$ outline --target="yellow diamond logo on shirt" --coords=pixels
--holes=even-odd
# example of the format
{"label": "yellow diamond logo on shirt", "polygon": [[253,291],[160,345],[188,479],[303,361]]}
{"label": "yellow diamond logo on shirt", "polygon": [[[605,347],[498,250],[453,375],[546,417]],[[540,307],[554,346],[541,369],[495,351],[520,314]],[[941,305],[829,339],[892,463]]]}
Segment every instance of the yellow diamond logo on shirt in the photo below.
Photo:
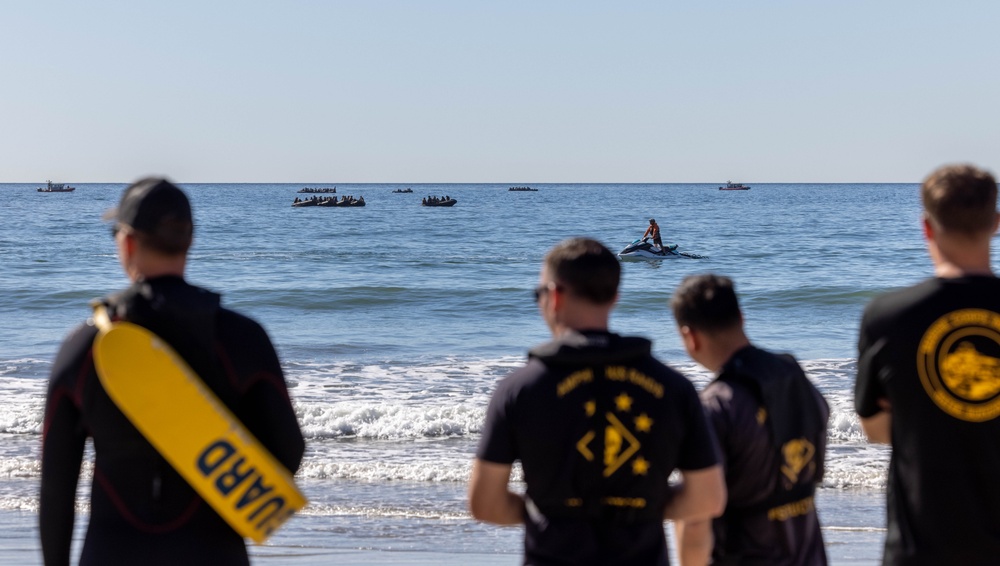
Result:
{"label": "yellow diamond logo on shirt", "polygon": [[[604,428],[603,476],[609,477],[636,455],[642,446],[631,430],[626,426],[611,412],[606,412],[605,417],[607,424]],[[576,442],[576,450],[588,461],[594,461],[596,455],[590,445],[597,436],[597,431],[589,430]],[[643,412],[633,420],[637,431],[649,433],[654,421]],[[633,399],[623,392],[613,399],[618,411],[630,411]],[[632,464],[632,472],[636,475],[646,475],[651,464],[639,455]],[[584,405],[585,411],[590,417],[596,410],[596,402],[588,401]]]}
{"label": "yellow diamond logo on shirt", "polygon": [[609,411],[606,415],[609,425],[605,429],[605,443],[604,460],[605,468],[603,473],[604,477],[609,477],[614,473],[638,451],[641,446],[636,437]]}

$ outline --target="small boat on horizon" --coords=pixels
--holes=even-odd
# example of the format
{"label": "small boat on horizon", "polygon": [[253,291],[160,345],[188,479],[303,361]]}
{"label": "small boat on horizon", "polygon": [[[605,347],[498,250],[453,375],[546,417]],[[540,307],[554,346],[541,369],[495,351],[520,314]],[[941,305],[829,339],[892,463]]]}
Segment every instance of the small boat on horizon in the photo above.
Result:
{"label": "small boat on horizon", "polygon": [[454,206],[457,202],[457,200],[451,197],[446,196],[444,197],[429,197],[422,199],[422,206],[437,207],[449,207]]}
{"label": "small boat on horizon", "polygon": [[402,194],[407,193],[413,193],[413,192],[412,188],[407,188],[405,189],[397,189],[392,191],[392,193]]}
{"label": "small boat on horizon", "polygon": [[514,192],[536,192],[539,190],[528,186],[521,186],[519,187],[510,187],[507,191]]}
{"label": "small boat on horizon", "polygon": [[339,200],[335,197],[319,197],[315,196],[310,198],[300,199],[296,198],[291,207],[309,207],[313,206],[322,207],[365,207],[366,203],[363,196],[356,198],[352,195],[345,195]]}
{"label": "small boat on horizon", "polygon": [[37,192],[48,193],[67,192],[71,192],[75,191],[75,187],[69,186],[59,183],[54,183],[50,181],[47,181],[47,186],[37,188]]}
{"label": "small boat on horizon", "polygon": [[726,185],[718,187],[719,190],[750,190],[751,187],[745,185],[741,183],[732,183],[731,181],[727,181]]}

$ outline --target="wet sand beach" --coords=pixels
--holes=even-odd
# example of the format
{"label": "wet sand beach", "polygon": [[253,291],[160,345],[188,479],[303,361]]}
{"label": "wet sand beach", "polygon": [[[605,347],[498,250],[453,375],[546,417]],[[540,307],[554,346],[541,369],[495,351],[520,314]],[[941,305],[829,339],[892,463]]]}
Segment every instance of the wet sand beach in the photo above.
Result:
{"label": "wet sand beach", "polygon": [[[477,523],[468,518],[455,520],[445,525],[438,525],[432,539],[413,533],[428,531],[412,525],[413,519],[359,518],[355,516],[324,516],[307,514],[294,518],[264,545],[249,547],[251,563],[259,565],[405,565],[409,566],[454,565],[516,566],[521,563],[522,529],[494,527]],[[884,506],[881,498],[862,491],[823,489],[817,493],[817,505],[824,525],[823,534],[830,563],[834,565],[873,565],[879,563],[885,528],[868,526],[876,515],[883,523]],[[0,511],[0,564],[23,565],[41,565],[42,561],[35,511]],[[74,539],[73,561],[78,557],[85,530],[85,517],[78,517]],[[665,523],[672,555],[671,562],[677,564],[671,524]],[[365,523],[370,523],[370,529],[363,528]]]}

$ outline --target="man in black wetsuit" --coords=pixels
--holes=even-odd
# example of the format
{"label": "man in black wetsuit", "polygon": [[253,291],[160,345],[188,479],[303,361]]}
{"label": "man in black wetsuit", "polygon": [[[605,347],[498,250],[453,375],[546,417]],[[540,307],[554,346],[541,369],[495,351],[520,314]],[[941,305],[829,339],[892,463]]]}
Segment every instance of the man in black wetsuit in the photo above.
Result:
{"label": "man in black wetsuit", "polygon": [[731,279],[710,274],[685,277],[670,303],[684,344],[691,358],[718,375],[702,392],[702,401],[721,445],[729,499],[724,514],[714,521],[677,523],[677,530],[682,566],[706,564],[710,558],[713,565],[806,566],[827,564],[825,551],[813,497],[815,486],[822,480],[829,409],[824,399],[791,356],[774,354],[752,346],[744,331],[743,319]]}
{"label": "man in black wetsuit", "polygon": [[875,298],[866,308],[860,328],[855,407],[869,441],[892,444],[887,490],[887,531],[882,563],[893,565],[953,564],[966,566],[997,564],[1000,559],[1000,390],[1000,283],[991,270],[991,240],[998,228],[996,179],[987,172],[965,164],[937,169],[922,183],[923,231],[936,276],[914,286]]}
{"label": "man in black wetsuit", "polygon": [[[603,566],[621,564],[668,565],[664,518],[694,520],[711,518],[721,512],[725,501],[725,487],[713,436],[693,387],[685,377],[652,358],[650,341],[608,332],[608,318],[616,301],[621,267],[614,255],[596,240],[578,238],[561,242],[546,255],[535,296],[541,313],[553,335],[552,341],[530,350],[528,363],[499,382],[489,406],[469,485],[470,510],[476,519],[498,524],[525,524],[524,563],[533,565],[566,564]],[[527,490],[524,497],[507,489],[514,461],[521,460]],[[667,481],[672,472],[680,469],[681,483],[672,488]]]}
{"label": "man in black wetsuit", "polygon": [[[95,370],[91,348],[98,330],[90,320],[73,331],[61,347],[53,367],[46,404],[43,438],[40,528],[43,555],[46,565],[69,564],[77,484],[86,438],[93,437],[95,453],[89,524],[79,564],[248,564],[245,542],[185,481],[128,420],[104,391]],[[152,178],[139,181],[127,188],[114,216],[114,236],[121,265],[133,285],[121,292],[103,299],[112,320],[126,320],[147,328],[170,344],[204,382],[281,464],[294,474],[300,463],[305,447],[277,357],[266,332],[254,321],[220,306],[219,295],[188,284],[183,277],[194,228],[189,201],[182,191],[166,180]]]}

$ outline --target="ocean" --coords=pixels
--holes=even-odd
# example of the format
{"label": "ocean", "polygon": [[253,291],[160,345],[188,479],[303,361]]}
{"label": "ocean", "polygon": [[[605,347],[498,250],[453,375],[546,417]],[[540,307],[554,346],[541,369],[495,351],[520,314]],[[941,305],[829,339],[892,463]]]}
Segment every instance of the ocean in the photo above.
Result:
{"label": "ocean", "polygon": [[[921,281],[932,273],[920,232],[920,205],[917,184],[753,184],[750,191],[719,191],[716,184],[531,184],[538,192],[508,192],[513,184],[337,184],[337,195],[365,196],[366,208],[290,207],[302,184],[181,184],[192,200],[197,228],[187,274],[189,281],[223,294],[224,304],[262,322],[276,344],[308,447],[298,479],[311,504],[266,545],[251,549],[257,561],[283,563],[336,554],[343,563],[393,562],[401,551],[413,563],[439,563],[443,552],[452,563],[519,563],[521,529],[491,527],[471,521],[465,506],[466,483],[489,396],[499,379],[523,362],[527,348],[549,338],[531,295],[545,251],[564,238],[583,235],[597,238],[616,252],[643,233],[650,217],[658,219],[665,241],[707,258],[624,263],[620,300],[611,320],[612,331],[652,338],[655,354],[701,387],[712,377],[686,357],[667,306],[672,291],[685,275],[712,271],[734,278],[751,339],[761,348],[794,353],[831,405],[826,477],[817,502],[833,563],[875,563],[884,537],[884,488],[889,451],[865,442],[852,406],[857,330],[862,309],[873,296]],[[62,338],[89,315],[88,301],[126,286],[102,212],[115,205],[125,184],[80,184],[74,193],[38,193],[30,184],[0,184],[0,441],[0,510],[6,531],[34,537],[38,506],[40,441],[46,380]],[[91,468],[85,463],[77,510],[87,514]],[[452,208],[421,207],[422,196],[452,196],[459,202]],[[37,545],[10,555],[37,564]],[[413,194],[391,193],[410,186]]]}

